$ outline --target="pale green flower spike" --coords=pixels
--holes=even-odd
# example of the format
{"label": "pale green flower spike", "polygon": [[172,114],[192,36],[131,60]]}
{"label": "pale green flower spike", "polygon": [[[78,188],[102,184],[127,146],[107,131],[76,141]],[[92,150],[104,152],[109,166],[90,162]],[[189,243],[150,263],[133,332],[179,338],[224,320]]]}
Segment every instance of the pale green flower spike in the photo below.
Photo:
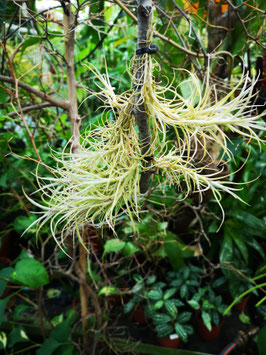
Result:
{"label": "pale green flower spike", "polygon": [[[138,216],[141,198],[139,191],[139,180],[145,158],[141,153],[133,114],[134,88],[120,95],[116,95],[107,74],[103,75],[91,64],[87,64],[87,68],[97,77],[99,92],[92,94],[104,101],[104,109],[113,113],[114,118],[101,127],[96,128],[86,133],[82,138],[82,145],[79,153],[74,156],[63,151],[60,158],[55,158],[59,165],[52,171],[55,177],[38,179],[42,195],[43,205],[28,197],[33,204],[42,210],[41,215],[36,222],[38,231],[49,221],[52,234],[59,244],[63,245],[65,232],[87,223],[99,227],[106,224],[113,228],[118,215],[126,213],[133,222],[133,215]],[[231,154],[227,146],[227,132],[232,131],[248,139],[255,139],[260,145],[260,139],[255,131],[265,129],[263,123],[259,120],[261,116],[255,114],[255,108],[250,104],[256,80],[244,75],[234,88],[228,94],[221,98],[215,86],[210,85],[209,73],[206,78],[202,89],[195,73],[189,73],[192,90],[189,99],[184,99],[171,84],[164,86],[156,83],[152,75],[154,67],[158,64],[146,53],[139,59],[144,67],[144,85],[142,89],[141,96],[149,116],[152,135],[152,143],[148,154],[153,154],[154,158],[150,168],[162,172],[169,184],[175,184],[181,191],[185,185],[184,199],[194,191],[201,193],[210,188],[216,200],[221,207],[221,192],[226,192],[239,199],[231,182],[223,180],[211,169],[209,174],[202,174],[209,166],[196,167],[193,160],[199,146],[204,155],[208,155],[207,142],[215,142],[226,154]],[[168,127],[172,127],[176,133],[176,142],[168,142],[166,136]],[[134,75],[134,64],[138,58],[132,60],[132,82],[137,85]],[[56,239],[57,229],[61,229],[61,240]]]}

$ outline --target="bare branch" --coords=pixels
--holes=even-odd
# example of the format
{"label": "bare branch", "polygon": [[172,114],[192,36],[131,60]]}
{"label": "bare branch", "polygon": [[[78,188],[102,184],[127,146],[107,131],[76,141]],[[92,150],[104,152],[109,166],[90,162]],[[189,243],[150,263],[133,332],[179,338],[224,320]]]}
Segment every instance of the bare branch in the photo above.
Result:
{"label": "bare branch", "polygon": [[[51,103],[47,102],[48,103],[44,103],[28,106],[23,108],[22,110],[23,114],[27,113],[31,111],[42,109],[48,107],[52,107],[53,105]],[[17,115],[17,112],[15,111],[12,112],[8,114],[9,117],[13,117]]]}
{"label": "bare branch", "polygon": [[62,100],[58,100],[46,94],[39,91],[33,87],[23,82],[16,80],[16,82],[13,78],[1,75],[0,76],[0,81],[9,83],[14,84],[42,99],[48,102],[53,106],[59,107],[65,110],[69,110],[70,105],[68,101]]}
{"label": "bare branch", "polygon": [[65,54],[67,73],[68,99],[69,99],[69,118],[71,127],[72,139],[72,152],[75,153],[79,151],[80,147],[80,125],[81,119],[78,113],[77,97],[76,93],[77,85],[75,77],[74,62],[74,56],[75,34],[75,18],[73,13],[71,9],[71,4],[66,2],[64,12],[64,28]]}

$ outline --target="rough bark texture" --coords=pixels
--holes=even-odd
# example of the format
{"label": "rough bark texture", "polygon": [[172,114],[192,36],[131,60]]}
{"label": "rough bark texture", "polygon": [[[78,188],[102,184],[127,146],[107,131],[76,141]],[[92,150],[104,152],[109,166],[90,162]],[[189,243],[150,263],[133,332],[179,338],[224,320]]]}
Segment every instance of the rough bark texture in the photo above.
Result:
{"label": "rough bark texture", "polygon": [[71,7],[70,3],[65,5],[64,18],[64,28],[65,50],[65,55],[67,70],[67,83],[68,87],[69,109],[69,118],[71,126],[72,140],[72,152],[77,153],[80,148],[80,123],[81,119],[78,113],[77,99],[76,90],[76,83],[74,67],[74,56],[75,34],[75,20],[73,12],[71,11]]}
{"label": "rough bark texture", "polygon": [[[138,127],[141,144],[141,154],[147,158],[146,162],[143,165],[145,170],[141,173],[140,184],[140,192],[145,193],[148,189],[149,185],[149,181],[152,171],[150,170],[146,170],[151,164],[152,155],[149,151],[151,144],[151,136],[149,124],[149,118],[146,112],[145,105],[143,99],[140,94],[144,83],[144,72],[145,68],[141,59],[145,55],[138,55],[136,74],[136,91],[134,112],[136,123]],[[152,13],[152,0],[138,0],[138,37],[137,48],[143,48],[150,45],[148,37],[151,25]]]}

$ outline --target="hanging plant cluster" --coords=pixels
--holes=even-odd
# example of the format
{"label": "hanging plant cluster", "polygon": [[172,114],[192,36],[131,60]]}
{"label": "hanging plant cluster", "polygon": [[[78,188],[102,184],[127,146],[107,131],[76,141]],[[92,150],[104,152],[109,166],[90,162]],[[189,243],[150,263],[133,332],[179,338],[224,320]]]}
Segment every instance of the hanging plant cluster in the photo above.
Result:
{"label": "hanging plant cluster", "polygon": [[[219,206],[222,192],[226,192],[239,199],[232,182],[217,175],[217,171],[210,170],[206,175],[207,166],[197,168],[194,163],[194,156],[199,148],[203,151],[203,156],[208,155],[207,142],[212,141],[230,156],[230,152],[227,146],[227,132],[234,132],[250,140],[255,138],[259,144],[260,140],[256,131],[264,128],[259,115],[255,115],[255,108],[250,105],[256,80],[243,76],[237,85],[226,95],[220,99],[216,87],[210,85],[209,74],[206,78],[202,89],[195,73],[189,73],[194,88],[189,99],[184,99],[172,85],[163,86],[155,81],[153,73],[156,62],[146,53],[134,58],[132,68],[137,64],[142,66],[142,77],[137,78],[133,71],[132,80],[134,84],[132,89],[120,95],[116,95],[107,74],[103,75],[91,64],[86,65],[98,80],[99,92],[93,93],[104,102],[104,111],[108,110],[113,118],[100,127],[88,131],[83,137],[80,151],[74,155],[65,152],[61,153],[61,159],[57,158],[57,168],[53,169],[54,177],[38,179],[43,199],[43,205],[28,197],[33,204],[42,209],[42,214],[36,222],[39,229],[49,221],[54,238],[59,225],[63,237],[66,230],[77,229],[79,225],[86,223],[99,227],[106,223],[113,228],[118,215],[126,212],[133,221],[133,215],[139,215],[141,197],[139,182],[140,176],[147,170],[151,170],[164,176],[165,184],[173,184],[183,192],[184,199],[195,191],[201,193],[210,188]],[[151,131],[151,140],[146,155],[142,154],[140,142],[136,128],[134,113],[136,102],[136,87],[140,86],[138,80],[143,83],[138,93],[138,100],[144,104]],[[167,131],[170,127],[176,132],[176,141],[167,141]],[[150,163],[147,167],[147,157]]]}

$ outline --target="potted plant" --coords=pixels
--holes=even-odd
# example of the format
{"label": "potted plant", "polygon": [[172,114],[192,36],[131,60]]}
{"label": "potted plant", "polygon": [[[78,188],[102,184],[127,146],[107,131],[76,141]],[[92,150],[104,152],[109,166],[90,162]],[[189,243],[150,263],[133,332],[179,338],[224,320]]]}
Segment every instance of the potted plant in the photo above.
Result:
{"label": "potted plant", "polygon": [[187,265],[185,265],[179,268],[177,272],[175,272],[171,271],[167,273],[167,280],[169,281],[170,285],[176,288],[179,294],[182,299],[187,299],[193,295],[197,290],[200,285],[200,279],[203,273],[202,269],[191,264]]}
{"label": "potted plant", "polygon": [[128,315],[131,311],[132,313],[133,319],[138,323],[143,324],[147,321],[146,317],[144,313],[145,303],[147,299],[147,293],[149,289],[152,285],[161,285],[162,288],[165,284],[159,282],[155,283],[157,279],[155,275],[149,277],[149,278],[145,279],[140,275],[134,275],[133,278],[136,283],[134,287],[132,288],[131,292],[133,295],[130,300],[124,307],[124,313]]}
{"label": "potted plant", "polygon": [[196,310],[196,319],[199,333],[201,337],[205,340],[210,341],[215,339],[219,335],[223,321],[223,314],[227,307],[223,302],[221,295],[216,295],[211,286],[206,286],[202,288],[199,288],[197,293],[189,300],[187,302],[192,308]]}
{"label": "potted plant", "polygon": [[158,337],[158,341],[160,345],[172,348],[177,348],[181,340],[186,342],[188,338],[188,335],[193,334],[193,329],[191,325],[187,324],[191,317],[191,312],[180,311],[179,307],[185,306],[183,302],[177,298],[173,298],[178,289],[174,288],[170,288],[164,289],[166,285],[157,285],[147,293],[147,298],[148,304],[144,311],[147,317],[151,319]]}

